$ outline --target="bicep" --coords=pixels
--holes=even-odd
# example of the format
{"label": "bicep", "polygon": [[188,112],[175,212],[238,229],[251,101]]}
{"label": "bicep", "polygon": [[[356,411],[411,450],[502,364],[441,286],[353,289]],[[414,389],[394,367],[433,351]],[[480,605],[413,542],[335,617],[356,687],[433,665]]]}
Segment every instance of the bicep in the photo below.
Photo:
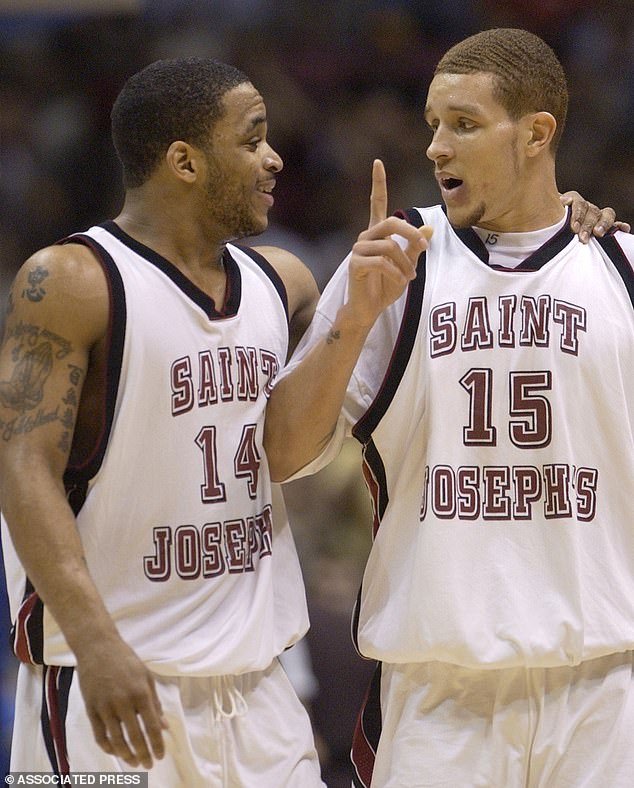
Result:
{"label": "bicep", "polygon": [[15,473],[46,467],[60,480],[68,458],[91,347],[105,329],[108,305],[103,305],[105,281],[96,263],[85,256],[90,252],[73,250],[36,255],[21,268],[13,284],[5,322],[4,338],[0,347],[0,474],[7,479],[15,478]]}

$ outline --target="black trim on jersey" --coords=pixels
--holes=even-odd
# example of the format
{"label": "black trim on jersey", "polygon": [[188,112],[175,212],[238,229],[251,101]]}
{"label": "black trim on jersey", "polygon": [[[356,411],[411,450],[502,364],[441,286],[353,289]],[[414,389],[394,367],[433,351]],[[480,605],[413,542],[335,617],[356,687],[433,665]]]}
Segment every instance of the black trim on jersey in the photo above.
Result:
{"label": "black trim on jersey", "polygon": [[467,228],[458,228],[451,226],[454,232],[462,243],[484,263],[489,266],[489,252],[481,238],[471,227]]}
{"label": "black trim on jersey", "polygon": [[255,262],[268,277],[277,291],[282,302],[288,323],[290,319],[289,315],[288,298],[287,291],[283,281],[276,270],[264,256],[253,248],[238,244],[231,244],[247,255]]}
{"label": "black trim on jersey", "polygon": [[631,303],[634,309],[634,270],[623,250],[613,234],[609,234],[603,237],[595,239],[603,249],[613,264],[623,281],[628,293]]}
{"label": "black trim on jersey", "polygon": [[418,331],[420,317],[426,277],[426,253],[422,252],[418,259],[416,278],[409,284],[407,299],[399,332],[388,368],[376,398],[365,413],[354,426],[352,430],[353,436],[363,444],[367,443],[372,433],[386,412],[395,394],[409,361]]}
{"label": "black trim on jersey", "polygon": [[75,669],[72,667],[44,666],[42,676],[42,695],[40,720],[42,733],[51,766],[55,774],[59,776],[70,774],[66,738],[66,721],[69,693]]}
{"label": "black trim on jersey", "polygon": [[14,654],[19,660],[28,664],[43,664],[43,618],[44,606],[28,577],[25,577],[25,590],[16,617],[10,628],[10,645]]}
{"label": "black trim on jersey", "polygon": [[113,421],[117,394],[120,379],[127,319],[127,312],[124,287],[121,275],[111,255],[89,235],[77,234],[61,240],[59,244],[78,243],[83,244],[92,250],[102,267],[108,284],[110,305],[109,314],[104,397],[100,414],[101,422],[95,443],[87,456],[69,462],[64,475],[64,482],[69,502],[73,511],[77,515],[85,499],[89,480],[93,478],[101,466],[108,443]]}
{"label": "black trim on jersey", "polygon": [[[570,228],[570,208],[567,208],[567,221],[563,227],[517,266],[512,268],[489,264],[489,251],[479,235],[471,228],[456,228],[452,226],[454,232],[463,244],[467,247],[483,262],[496,270],[512,272],[535,271],[540,269],[567,246],[574,237],[574,234]],[[446,213],[446,209],[444,205],[442,210]]]}
{"label": "black trim on jersey", "polygon": [[371,475],[376,486],[376,491],[373,495],[374,504],[376,508],[376,516],[379,522],[382,520],[389,501],[388,496],[388,489],[385,469],[382,458],[371,437],[369,436],[363,447],[363,461]]}
{"label": "black trim on jersey", "polygon": [[[567,223],[553,236],[544,244],[514,268],[489,264],[489,252],[485,244],[473,228],[457,228],[452,226],[453,231],[463,244],[484,263],[497,270],[513,272],[520,271],[535,271],[540,269],[562,250],[573,239],[574,235],[569,226],[571,208],[567,208]],[[397,213],[407,219],[412,223],[410,216],[420,213],[415,209],[408,209]],[[442,211],[447,214],[446,206],[442,205]]]}
{"label": "black trim on jersey", "polygon": [[570,208],[567,208],[566,221],[563,227],[518,266],[512,269],[514,271],[535,271],[540,269],[558,254],[574,239],[575,235],[570,228]]}
{"label": "black trim on jersey", "polygon": [[380,703],[380,696],[382,665],[378,662],[364,701],[358,717],[353,737],[353,741],[350,755],[353,766],[353,787],[358,788],[370,788],[376,755],[382,728],[382,719]]}
{"label": "black trim on jersey", "polygon": [[[374,538],[383,518],[389,502],[389,494],[385,469],[382,458],[370,436],[362,451],[363,459],[363,473],[372,501],[372,505],[374,510],[373,537]],[[354,647],[361,657],[365,656],[361,653],[358,641],[359,621],[361,603],[362,587],[361,582],[353,610],[351,622],[351,635]]]}
{"label": "black trim on jersey", "polygon": [[100,225],[130,249],[163,272],[188,298],[202,309],[211,321],[234,316],[239,308],[241,296],[241,276],[239,267],[225,249],[223,253],[223,261],[227,278],[227,286],[224,306],[219,311],[213,299],[198,287],[181,272],[174,264],[151,248],[131,237],[112,220],[108,220]]}
{"label": "black trim on jersey", "polygon": [[423,225],[423,221],[422,216],[419,211],[415,208],[408,208],[406,209],[400,209],[395,211],[394,215],[407,221],[411,224],[416,227],[420,227]]}

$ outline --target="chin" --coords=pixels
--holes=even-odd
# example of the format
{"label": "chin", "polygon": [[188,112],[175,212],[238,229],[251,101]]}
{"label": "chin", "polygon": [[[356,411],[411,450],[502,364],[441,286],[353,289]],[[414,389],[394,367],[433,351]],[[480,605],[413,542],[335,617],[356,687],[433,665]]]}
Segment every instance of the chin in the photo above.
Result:
{"label": "chin", "polygon": [[485,206],[483,204],[471,209],[466,208],[461,210],[453,209],[447,206],[447,216],[451,225],[457,228],[466,228],[477,225],[480,223],[485,213]]}

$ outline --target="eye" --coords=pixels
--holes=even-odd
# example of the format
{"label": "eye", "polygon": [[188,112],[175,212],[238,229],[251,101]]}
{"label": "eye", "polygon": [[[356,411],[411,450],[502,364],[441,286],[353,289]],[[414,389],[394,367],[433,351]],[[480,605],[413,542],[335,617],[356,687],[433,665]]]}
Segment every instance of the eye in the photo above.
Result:
{"label": "eye", "polygon": [[255,152],[262,141],[262,138],[258,137],[257,138],[253,138],[249,140],[246,144],[247,149],[253,152]]}
{"label": "eye", "polygon": [[476,124],[472,121],[468,119],[464,118],[460,118],[457,123],[457,129],[464,131],[468,131],[472,130],[476,128]]}

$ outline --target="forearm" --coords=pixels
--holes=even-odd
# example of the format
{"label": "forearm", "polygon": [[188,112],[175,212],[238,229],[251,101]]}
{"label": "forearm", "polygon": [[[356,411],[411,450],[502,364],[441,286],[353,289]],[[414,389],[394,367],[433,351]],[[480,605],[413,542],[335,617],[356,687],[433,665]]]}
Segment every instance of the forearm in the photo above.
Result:
{"label": "forearm", "polygon": [[268,404],[264,436],[264,444],[273,481],[284,481],[320,454],[328,444],[334,432],[344,401],[349,381],[371,327],[354,322],[347,307],[342,306],[333,325],[327,329],[300,363],[274,387]]}

